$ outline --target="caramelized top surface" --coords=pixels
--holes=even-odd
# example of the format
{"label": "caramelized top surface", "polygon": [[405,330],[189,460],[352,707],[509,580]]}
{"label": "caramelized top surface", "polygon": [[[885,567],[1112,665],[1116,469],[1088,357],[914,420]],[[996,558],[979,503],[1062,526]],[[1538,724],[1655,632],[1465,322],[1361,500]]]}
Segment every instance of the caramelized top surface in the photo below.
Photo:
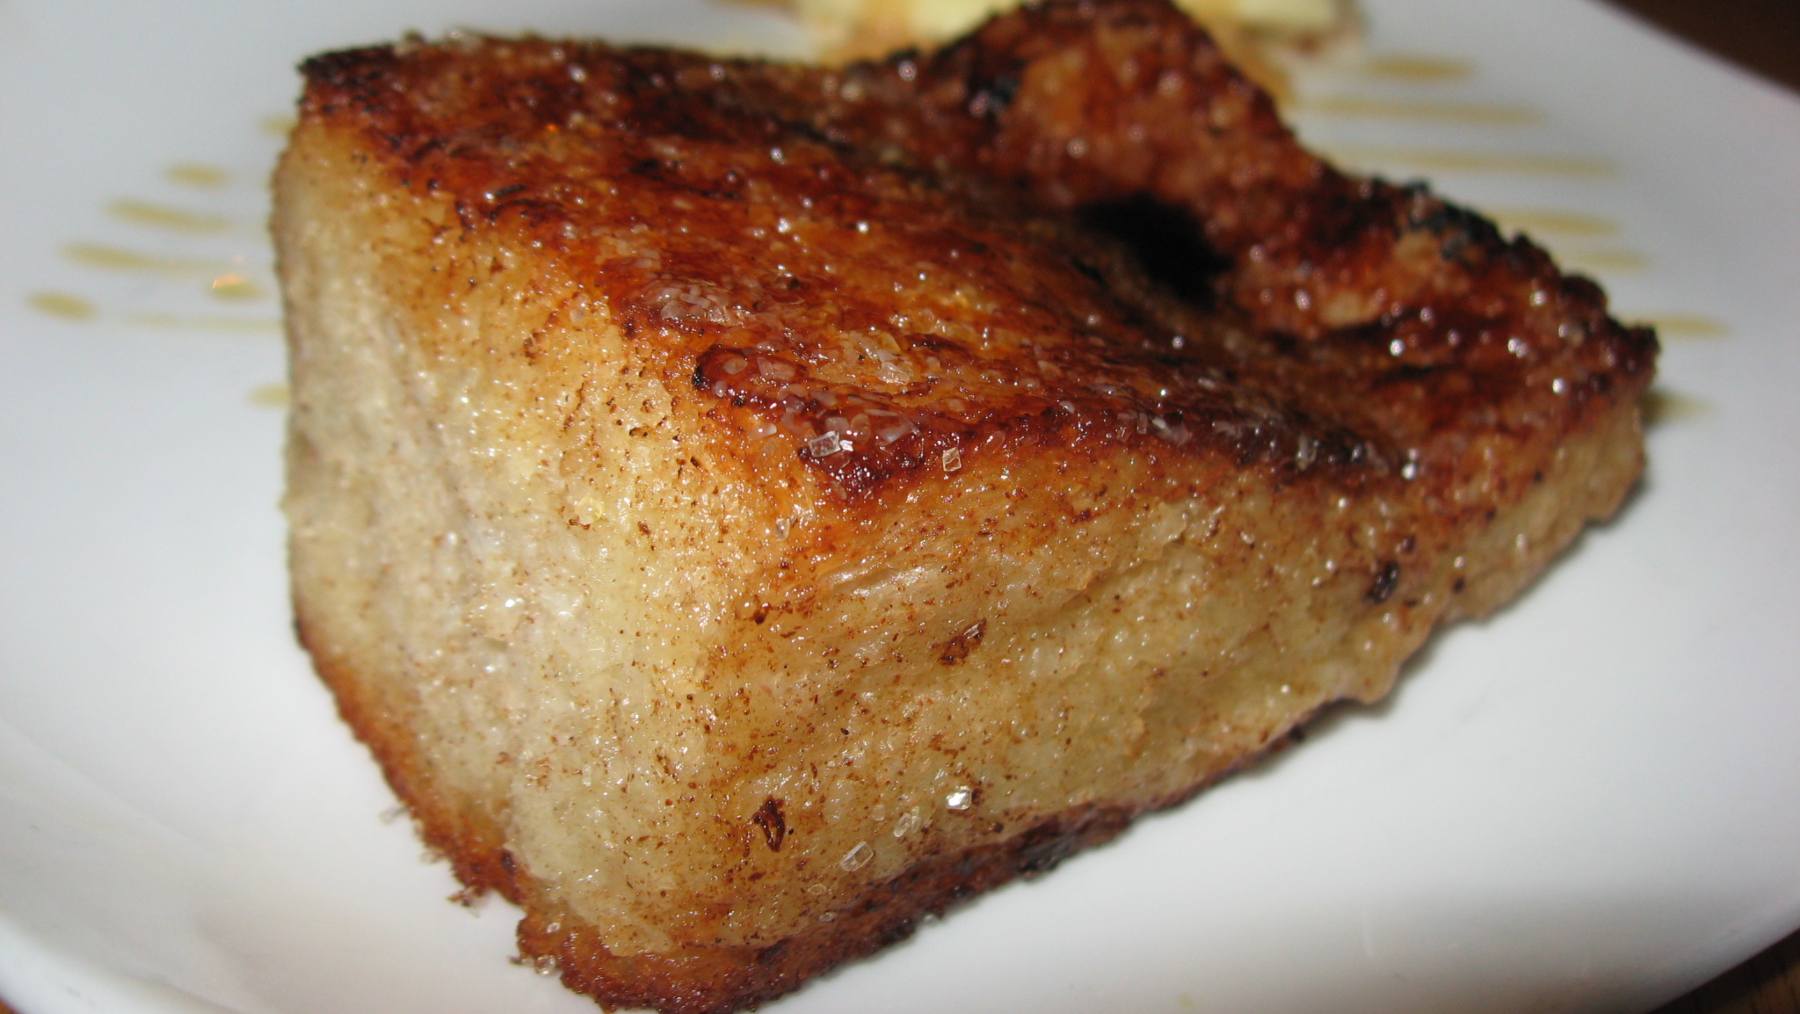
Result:
{"label": "caramelized top surface", "polygon": [[[765,433],[778,434],[843,497],[863,498],[909,476],[956,471],[979,455],[1134,446],[1154,455],[1223,456],[1285,477],[1326,470],[1348,482],[1426,480],[1439,504],[1469,505],[1503,496],[1534,460],[1598,406],[1638,394],[1651,378],[1655,339],[1612,323],[1594,286],[1560,276],[1541,251],[1422,191],[1346,177],[1298,147],[1262,94],[1229,68],[1203,33],[1161,2],[1054,5],[1005,16],[945,50],[831,71],[590,44],[476,39],[345,52],[308,61],[303,116],[352,130],[408,191],[453,202],[464,231],[549,258],[668,372]],[[1517,466],[1495,465],[1494,446],[1520,453]]]}

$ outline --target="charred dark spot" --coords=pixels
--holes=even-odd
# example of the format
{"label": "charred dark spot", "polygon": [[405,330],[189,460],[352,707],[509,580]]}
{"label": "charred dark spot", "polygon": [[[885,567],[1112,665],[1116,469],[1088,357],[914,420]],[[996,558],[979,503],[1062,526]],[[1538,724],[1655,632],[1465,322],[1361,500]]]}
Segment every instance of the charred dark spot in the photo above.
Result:
{"label": "charred dark spot", "polygon": [[971,116],[990,119],[998,119],[1012,103],[1020,87],[1020,80],[1015,73],[993,74],[984,80],[972,81],[969,90],[968,110]]}
{"label": "charred dark spot", "polygon": [[650,528],[645,521],[638,521],[636,525],[638,531],[645,536],[650,536],[652,533]]}
{"label": "charred dark spot", "polygon": [[1142,195],[1119,200],[1096,203],[1082,208],[1079,216],[1083,225],[1122,242],[1129,248],[1147,276],[1188,300],[1204,307],[1213,301],[1213,280],[1231,265],[1229,261],[1204,242],[1204,228],[1191,211]]}
{"label": "charred dark spot", "polygon": [[975,647],[979,645],[985,633],[985,618],[982,618],[948,640],[940,647],[938,659],[941,664],[948,666],[955,665],[963,661]]}
{"label": "charred dark spot", "polygon": [[1366,600],[1373,604],[1381,604],[1389,599],[1397,586],[1401,570],[1398,562],[1388,561],[1377,574],[1366,594]]}
{"label": "charred dark spot", "polygon": [[753,815],[752,820],[761,830],[768,848],[774,852],[778,852],[786,835],[786,831],[782,800],[773,797],[768,797]]}
{"label": "charred dark spot", "polygon": [[876,947],[885,948],[897,943],[909,937],[916,928],[917,920],[912,918],[904,918],[887,923],[879,928],[876,933],[875,940]]}
{"label": "charred dark spot", "polygon": [[1047,825],[1035,829],[1026,835],[1019,851],[1019,873],[1028,876],[1039,875],[1049,872],[1079,849],[1081,836],[1075,831],[1061,829],[1054,825]]}
{"label": "charred dark spot", "polygon": [[[445,147],[445,139],[441,137],[431,137],[413,148],[407,157],[410,162],[419,162]],[[436,189],[437,179],[433,178],[427,182],[427,189]]]}
{"label": "charred dark spot", "polygon": [[1083,257],[1076,256],[1070,260],[1070,264],[1085,277],[1097,284],[1104,284],[1105,280],[1103,272],[1099,268]]}
{"label": "charred dark spot", "polygon": [[516,861],[510,850],[502,849],[499,854],[498,862],[501,867],[509,877],[516,874]]}
{"label": "charred dark spot", "polygon": [[1423,184],[1412,184],[1399,188],[1401,195],[1412,200],[1405,221],[1407,228],[1427,231],[1441,236],[1447,233],[1459,233],[1468,238],[1497,239],[1499,235],[1491,223],[1467,208],[1432,198]]}
{"label": "charred dark spot", "polygon": [[1465,253],[1498,246],[1503,242],[1499,232],[1491,223],[1468,209],[1431,198],[1422,186],[1403,188],[1402,195],[1411,201],[1404,219],[1405,229],[1428,232],[1438,239],[1440,257],[1449,262],[1459,261]]}

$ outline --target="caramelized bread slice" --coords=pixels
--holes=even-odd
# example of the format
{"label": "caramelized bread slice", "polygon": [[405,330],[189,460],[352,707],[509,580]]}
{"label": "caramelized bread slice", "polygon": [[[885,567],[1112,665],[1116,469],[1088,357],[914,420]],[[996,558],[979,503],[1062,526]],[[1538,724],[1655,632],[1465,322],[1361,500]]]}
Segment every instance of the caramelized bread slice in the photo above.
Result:
{"label": "caramelized bread slice", "polygon": [[275,221],[293,367],[287,507],[298,629],[343,712],[461,878],[522,905],[521,949],[560,962],[564,982],[607,1003],[707,1012],[759,1001],[905,934],[920,916],[1114,834],[1137,813],[1176,802],[1260,753],[1328,702],[1377,699],[1435,624],[1503,603],[1589,521],[1613,512],[1641,467],[1638,400],[1651,378],[1655,340],[1612,323],[1594,286],[1560,276],[1539,250],[1422,191],[1345,177],[1303,150],[1200,32],[1160,3],[1058,5],[1007,15],[941,52],[833,71],[550,41],[463,40],[343,52],[309,61],[300,122],[277,172]]}

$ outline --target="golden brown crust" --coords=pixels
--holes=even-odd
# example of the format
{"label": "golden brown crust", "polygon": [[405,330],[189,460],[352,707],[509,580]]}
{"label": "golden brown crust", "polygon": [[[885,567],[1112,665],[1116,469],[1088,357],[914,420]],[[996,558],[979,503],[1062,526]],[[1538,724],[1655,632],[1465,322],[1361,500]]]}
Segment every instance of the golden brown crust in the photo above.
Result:
{"label": "golden brown crust", "polygon": [[[844,495],[859,499],[960,458],[1120,443],[1262,464],[1278,476],[1313,467],[1422,479],[1439,507],[1513,495],[1530,474],[1485,462],[1529,462],[1608,405],[1633,400],[1649,381],[1655,339],[1612,322],[1594,285],[1561,276],[1541,250],[1424,191],[1344,176],[1297,145],[1264,95],[1227,65],[1202,31],[1159,2],[1045,5],[1001,18],[944,51],[830,72],[574,43],[522,42],[352,51],[309,61],[305,114],[361,132],[403,187],[452,199],[465,228],[512,231],[583,279],[629,334],[679,328],[666,368],[719,399],[744,429],[768,427]],[[966,278],[988,301],[965,306],[941,277]],[[656,259],[618,237],[656,230]]]}

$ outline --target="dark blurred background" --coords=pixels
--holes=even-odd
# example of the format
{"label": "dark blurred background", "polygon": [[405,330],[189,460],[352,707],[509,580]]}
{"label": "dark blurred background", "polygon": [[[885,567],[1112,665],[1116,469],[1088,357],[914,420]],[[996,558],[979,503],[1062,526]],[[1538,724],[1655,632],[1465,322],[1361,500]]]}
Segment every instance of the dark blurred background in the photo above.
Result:
{"label": "dark blurred background", "polygon": [[1613,4],[1763,76],[1800,92],[1800,0],[1610,0]]}

